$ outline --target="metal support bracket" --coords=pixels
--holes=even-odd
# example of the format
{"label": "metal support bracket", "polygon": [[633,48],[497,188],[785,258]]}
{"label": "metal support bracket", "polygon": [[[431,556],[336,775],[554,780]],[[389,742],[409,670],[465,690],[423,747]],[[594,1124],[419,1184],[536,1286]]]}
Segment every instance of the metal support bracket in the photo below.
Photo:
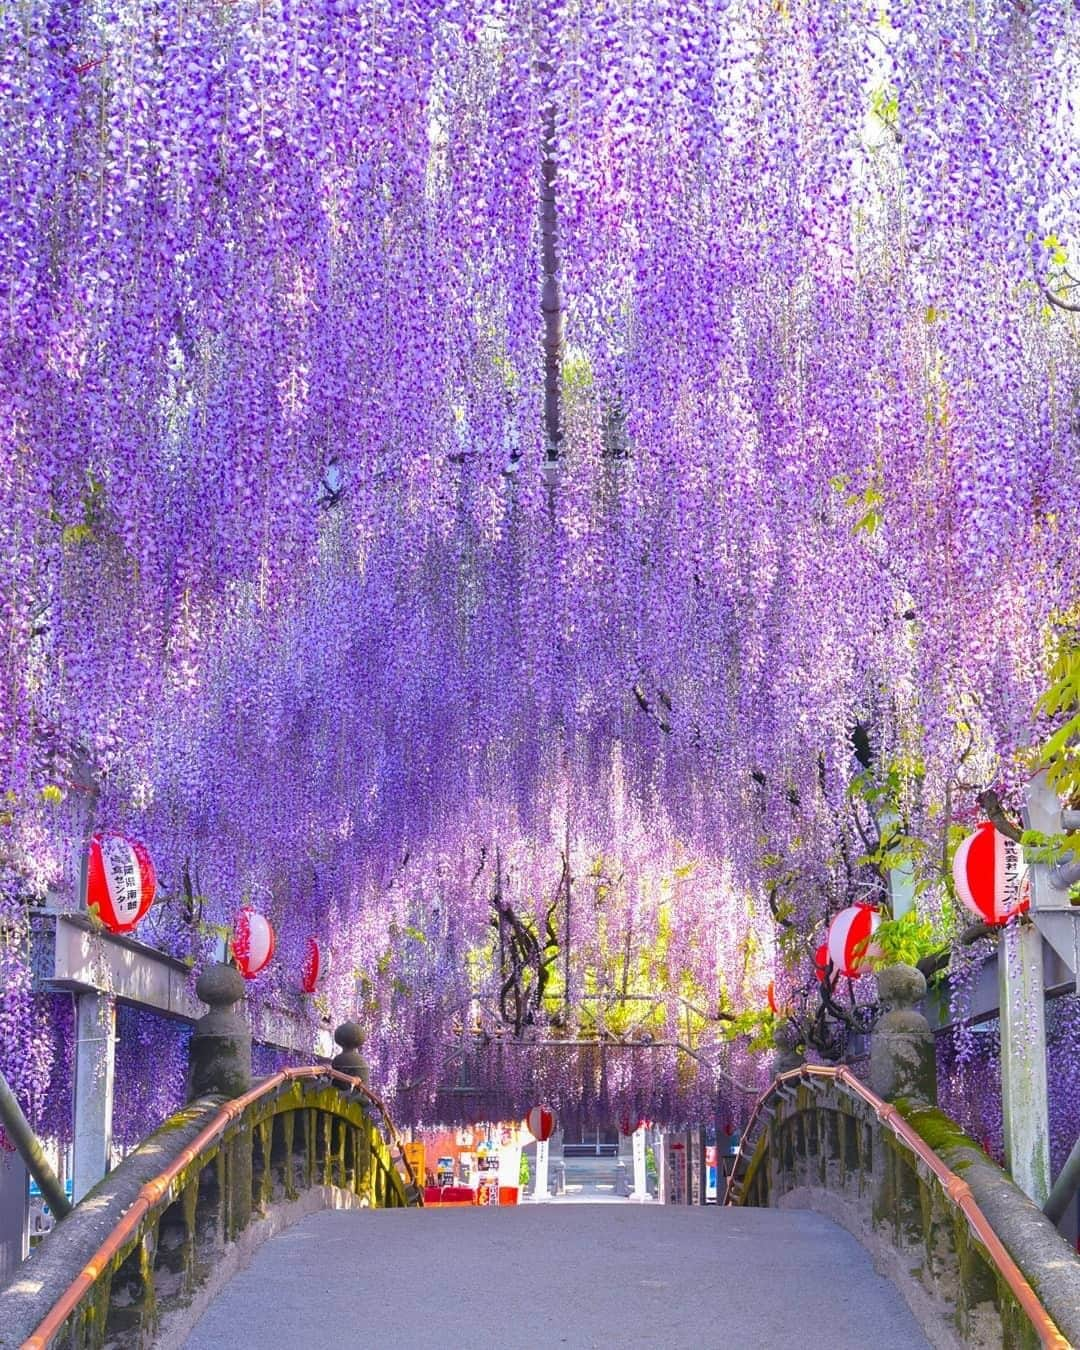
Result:
{"label": "metal support bracket", "polygon": [[[1030,868],[1031,888],[1031,916],[1040,933],[1076,976],[1080,966],[1080,907],[1071,903],[1070,888],[1080,880],[1080,862],[1055,864],[1033,863]],[[1048,783],[1045,772],[1040,772],[1029,782],[1023,813],[1026,827],[1044,834],[1055,834],[1074,831],[1080,824],[1080,812],[1062,809],[1060,800]]]}

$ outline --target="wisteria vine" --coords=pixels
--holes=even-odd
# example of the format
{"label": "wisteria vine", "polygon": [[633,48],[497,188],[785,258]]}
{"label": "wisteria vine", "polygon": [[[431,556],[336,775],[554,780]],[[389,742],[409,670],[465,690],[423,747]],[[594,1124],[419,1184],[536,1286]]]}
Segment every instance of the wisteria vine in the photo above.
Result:
{"label": "wisteria vine", "polygon": [[[273,915],[281,952],[252,995],[324,1020],[360,1015],[377,1077],[418,1118],[449,1118],[449,1089],[527,1096],[683,1119],[762,1070],[744,1048],[724,1049],[724,1019],[812,984],[811,957],[829,913],[881,888],[890,820],[920,880],[920,908],[947,932],[950,834],[989,785],[1013,808],[1048,720],[1034,711],[1060,642],[1077,640],[1076,541],[1079,522],[1080,14],[1070,0],[893,0],[402,0],[12,0],[0,7],[0,736],[3,1068],[36,1111],[49,1053],[25,960],[27,910],[48,891],[72,904],[70,856],[91,827],[125,829],[151,847],[163,892],[142,936],[176,956],[205,961],[245,899]],[[506,974],[491,916],[495,892],[530,933],[554,932],[552,972],[515,1049],[491,1013]],[[314,1000],[297,993],[297,973],[310,935],[334,953],[330,980]],[[541,149],[551,160],[558,240],[541,237]],[[562,434],[545,436],[545,384],[555,373]],[[542,301],[557,294],[562,337],[546,347]],[[603,1051],[574,1041],[646,1042],[696,1048]],[[135,1132],[153,1110],[135,1099],[123,1109]]]}

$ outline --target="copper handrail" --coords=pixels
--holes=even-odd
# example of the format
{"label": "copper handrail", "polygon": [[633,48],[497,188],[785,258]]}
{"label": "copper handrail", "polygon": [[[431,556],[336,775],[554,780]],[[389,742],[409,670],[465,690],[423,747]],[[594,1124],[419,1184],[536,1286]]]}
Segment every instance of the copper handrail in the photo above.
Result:
{"label": "copper handrail", "polygon": [[[744,1141],[750,1139],[754,1126],[768,1099],[780,1084],[812,1077],[838,1081],[872,1108],[877,1116],[932,1172],[949,1198],[964,1215],[970,1227],[985,1248],[996,1270],[1008,1286],[1038,1335],[1042,1345],[1053,1350],[1072,1350],[1070,1343],[1057,1327],[975,1200],[969,1184],[952,1171],[904,1118],[897,1108],[879,1097],[845,1066],[824,1066],[807,1064],[780,1074],[767,1091],[758,1098],[743,1136]],[[738,1162],[728,1178],[724,1204],[731,1204]]]}
{"label": "copper handrail", "polygon": [[202,1151],[215,1141],[248,1106],[271,1093],[288,1081],[328,1077],[362,1093],[378,1108],[400,1153],[415,1188],[416,1180],[411,1164],[400,1147],[400,1136],[384,1103],[362,1080],[325,1066],[287,1067],[239,1097],[226,1102],[189,1145],[180,1152],[164,1170],[141,1187],[134,1201],[22,1346],[22,1350],[46,1350],[53,1338],[142,1219],[165,1193],[176,1178]]}

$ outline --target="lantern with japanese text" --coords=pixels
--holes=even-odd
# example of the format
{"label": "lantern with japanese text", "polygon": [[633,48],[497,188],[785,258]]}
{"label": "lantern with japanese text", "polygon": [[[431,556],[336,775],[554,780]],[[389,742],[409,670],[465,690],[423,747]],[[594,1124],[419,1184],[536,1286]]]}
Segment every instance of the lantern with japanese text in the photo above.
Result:
{"label": "lantern with japanese text", "polygon": [[1027,910],[1030,904],[1030,885],[1027,866],[1021,846],[998,831],[990,821],[984,821],[959,846],[954,856],[952,874],[958,896],[967,909],[979,919],[992,926],[1002,926],[1012,917]]}
{"label": "lantern with japanese text", "polygon": [[124,934],[132,932],[152,906],[156,887],[154,868],[146,849],[142,844],[115,833],[99,832],[91,837],[88,852],[86,905],[110,932]]}

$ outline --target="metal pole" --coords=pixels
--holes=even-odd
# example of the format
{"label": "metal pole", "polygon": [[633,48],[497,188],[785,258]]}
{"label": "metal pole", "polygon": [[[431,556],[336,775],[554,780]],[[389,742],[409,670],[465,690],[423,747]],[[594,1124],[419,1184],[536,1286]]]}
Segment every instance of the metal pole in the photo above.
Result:
{"label": "metal pole", "polygon": [[1061,1221],[1069,1204],[1080,1185],[1080,1138],[1078,1138],[1055,1183],[1043,1209],[1044,1214],[1056,1225]]}
{"label": "metal pole", "polygon": [[0,1114],[5,1132],[17,1149],[41,1190],[42,1194],[58,1220],[67,1215],[71,1208],[63,1189],[47,1159],[41,1145],[2,1073],[0,1073]]}

